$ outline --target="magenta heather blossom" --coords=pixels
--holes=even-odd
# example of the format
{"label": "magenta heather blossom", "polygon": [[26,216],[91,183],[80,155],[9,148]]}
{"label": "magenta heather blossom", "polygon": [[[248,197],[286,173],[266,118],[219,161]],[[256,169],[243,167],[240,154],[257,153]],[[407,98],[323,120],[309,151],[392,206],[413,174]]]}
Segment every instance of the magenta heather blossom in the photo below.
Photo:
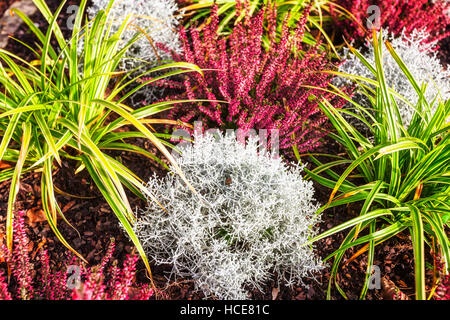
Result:
{"label": "magenta heather blossom", "polygon": [[[32,284],[32,274],[33,266],[30,261],[28,250],[28,243],[29,241],[25,230],[24,223],[23,212],[19,212],[18,217],[13,221],[14,239],[13,243],[15,250],[13,253],[9,252],[4,244],[0,244],[0,257],[3,257],[5,261],[10,263],[12,273],[17,281],[17,296],[23,299],[32,299],[34,295],[34,290]],[[5,284],[2,280],[0,273],[0,288],[3,288]],[[0,298],[4,298],[1,295]]]}
{"label": "magenta heather blossom", "polygon": [[449,275],[445,275],[441,280],[436,290],[436,300],[450,300],[450,277]]}
{"label": "magenta heather blossom", "polygon": [[[433,44],[450,35],[450,19],[446,10],[448,10],[448,4],[447,0],[438,0],[434,1],[424,0],[339,0],[335,2],[349,11],[356,19],[356,21],[348,19],[339,21],[338,24],[344,32],[347,39],[351,40],[364,38],[371,35],[371,31],[366,29],[366,22],[373,13],[367,13],[368,6],[375,5],[380,8],[380,27],[388,30],[395,35],[401,35],[402,33],[407,36],[411,35],[414,30],[427,32],[429,36],[426,41]],[[335,17],[339,18],[337,12],[331,12]]]}
{"label": "magenta heather blossom", "polygon": [[[111,261],[115,246],[113,240],[99,266],[87,267],[78,261],[76,257],[69,255],[65,265],[60,271],[52,272],[49,257],[45,249],[41,249],[38,261],[32,263],[28,250],[29,239],[26,234],[22,211],[14,221],[14,245],[12,253],[4,245],[0,245],[0,258],[4,258],[11,268],[17,288],[16,295],[9,289],[2,271],[0,269],[0,300],[25,299],[68,300],[148,300],[153,294],[153,289],[148,285],[134,285],[134,280],[136,272],[136,263],[139,258],[135,255],[127,256],[122,268],[117,267],[117,261]],[[75,275],[69,272],[71,266],[73,270],[79,270],[79,287],[70,287],[69,283],[76,284],[69,279]],[[35,271],[39,275],[33,283],[33,275]],[[34,268],[37,264],[41,268]]]}
{"label": "magenta heather blossom", "polygon": [[450,276],[449,274],[445,272],[445,265],[442,258],[441,257],[437,257],[436,256],[435,261],[436,270],[440,277],[440,280],[435,292],[435,299],[438,300],[450,300]]}
{"label": "magenta heather blossom", "polygon": [[[182,94],[170,97],[170,99],[208,99],[213,101],[178,105],[170,114],[171,118],[189,122],[200,119],[208,128],[229,129],[242,129],[244,133],[253,129],[278,130],[280,148],[284,149],[296,144],[300,152],[309,151],[319,145],[321,139],[327,134],[328,124],[326,119],[319,109],[316,98],[325,97],[339,107],[342,103],[326,92],[316,88],[326,88],[332,77],[322,71],[336,68],[327,60],[325,52],[319,51],[318,46],[308,47],[302,41],[309,10],[307,10],[295,29],[283,25],[279,42],[276,36],[276,6],[261,11],[253,17],[248,16],[236,25],[228,38],[219,36],[217,32],[219,21],[216,7],[212,10],[211,21],[201,32],[194,28],[188,31],[181,29],[181,38],[184,50],[182,55],[173,54],[176,61],[186,61],[197,65],[204,70],[204,77],[197,73],[189,73],[183,82],[163,81],[163,85],[184,89]],[[270,46],[267,52],[262,45],[264,29],[268,29]],[[238,1],[237,10],[240,11],[242,6]]]}
{"label": "magenta heather blossom", "polygon": [[3,272],[0,271],[0,300],[12,300],[12,298],[8,290],[5,277],[3,276]]}
{"label": "magenta heather blossom", "polygon": [[438,287],[436,289],[436,300],[450,300],[450,275],[445,275],[441,280],[439,283]]}

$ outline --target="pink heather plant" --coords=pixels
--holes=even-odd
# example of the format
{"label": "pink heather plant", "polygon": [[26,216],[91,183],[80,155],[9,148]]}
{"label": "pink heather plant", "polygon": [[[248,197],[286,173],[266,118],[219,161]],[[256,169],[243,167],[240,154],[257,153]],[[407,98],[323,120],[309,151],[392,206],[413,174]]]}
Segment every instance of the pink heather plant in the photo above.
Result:
{"label": "pink heather plant", "polygon": [[438,257],[436,258],[435,259],[435,264],[437,273],[439,274],[440,280],[435,292],[435,299],[438,300],[450,300],[450,276],[447,271],[446,273],[445,270],[445,265],[442,259],[443,258]]}
{"label": "pink heather plant", "polygon": [[[99,266],[93,267],[87,267],[77,261],[77,257],[69,256],[62,271],[52,272],[48,254],[45,249],[41,249],[38,262],[32,263],[28,250],[29,239],[26,234],[23,213],[19,211],[19,216],[14,221],[14,243],[13,252],[9,252],[3,243],[0,247],[0,254],[10,266],[17,286],[17,293],[10,292],[4,275],[0,269],[0,300],[21,299],[26,300],[35,299],[60,300],[147,300],[154,294],[149,285],[133,285],[136,268],[137,256],[133,255],[127,256],[122,269],[117,266],[117,261],[111,262],[115,246],[114,241],[111,242],[109,247]],[[80,285],[76,286],[75,277],[68,266],[72,266],[72,271],[79,270]],[[37,281],[33,281],[33,272],[38,274]],[[41,267],[38,269],[34,268],[37,263]]]}
{"label": "pink heather plant", "polygon": [[[309,9],[294,30],[285,24],[282,29],[281,39],[277,41],[275,36],[276,28],[276,6],[261,11],[253,17],[248,16],[236,25],[228,38],[218,36],[217,31],[219,20],[216,7],[212,9],[211,22],[200,32],[194,28],[189,31],[181,29],[181,38],[184,50],[182,55],[174,54],[174,60],[194,63],[204,70],[204,78],[199,74],[189,74],[182,83],[174,81],[163,81],[162,85],[183,89],[183,93],[169,99],[208,99],[214,101],[179,105],[169,114],[171,118],[187,122],[200,119],[208,128],[229,129],[241,129],[245,133],[252,129],[278,130],[280,149],[288,148],[295,144],[301,152],[309,151],[318,146],[329,128],[326,118],[319,109],[315,97],[323,96],[333,101],[338,108],[342,103],[329,94],[319,89],[309,87],[326,88],[333,77],[320,71],[333,69],[337,67],[326,59],[326,53],[318,50],[318,46],[308,47],[302,42]],[[269,51],[265,50],[262,44],[262,38],[265,27],[269,32]],[[240,13],[243,5],[238,1],[237,9]],[[246,4],[243,10],[247,10]]]}
{"label": "pink heather plant", "polygon": [[436,290],[436,300],[450,300],[450,275],[446,275],[441,280]]}
{"label": "pink heather plant", "polygon": [[[435,1],[425,0],[338,0],[335,2],[346,9],[355,17],[357,21],[347,19],[339,22],[338,23],[348,40],[360,39],[371,35],[371,31],[367,29],[367,20],[373,13],[367,13],[368,6],[377,5],[380,9],[380,27],[388,30],[395,35],[401,35],[404,31],[404,35],[408,36],[412,34],[414,30],[421,31],[426,31],[429,35],[425,43],[435,43],[450,35],[450,18],[448,14],[448,0],[437,0]],[[337,12],[331,12],[338,19]]]}
{"label": "pink heather plant", "polygon": [[0,271],[0,299],[3,300],[12,300],[12,298],[8,290],[5,278],[2,271]]}

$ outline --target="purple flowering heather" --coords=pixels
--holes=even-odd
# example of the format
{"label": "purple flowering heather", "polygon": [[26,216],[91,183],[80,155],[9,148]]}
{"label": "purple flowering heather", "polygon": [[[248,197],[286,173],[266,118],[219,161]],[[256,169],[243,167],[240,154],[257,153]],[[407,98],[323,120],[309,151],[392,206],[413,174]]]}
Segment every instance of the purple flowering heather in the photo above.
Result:
{"label": "purple flowering heather", "polygon": [[[171,112],[170,117],[186,122],[201,120],[209,128],[250,130],[255,129],[278,130],[280,149],[286,149],[296,144],[300,152],[310,151],[319,145],[321,140],[327,133],[329,126],[325,117],[318,108],[316,97],[324,96],[338,107],[344,102],[317,88],[326,88],[333,77],[321,71],[335,69],[335,65],[329,62],[325,53],[318,49],[319,44],[313,47],[306,46],[302,41],[309,11],[307,9],[295,30],[283,24],[280,41],[276,41],[276,6],[264,10],[252,17],[248,16],[236,25],[228,38],[219,36],[217,32],[219,21],[216,6],[212,12],[211,21],[201,32],[194,28],[188,31],[182,29],[180,38],[184,49],[182,55],[173,54],[176,61],[186,61],[197,65],[204,70],[204,78],[199,74],[189,73],[183,82],[163,81],[162,85],[183,89],[184,92],[169,99],[207,99],[215,101],[204,103],[195,103],[179,105]],[[262,38],[265,27],[269,32],[270,49],[266,51],[262,45]],[[242,10],[240,3],[236,9]]]}
{"label": "purple flowering heather", "polygon": [[[136,285],[134,280],[136,272],[136,263],[139,258],[135,255],[126,256],[122,269],[111,261],[115,246],[113,240],[99,266],[95,267],[87,267],[80,263],[76,257],[70,255],[61,271],[53,271],[50,265],[50,260],[46,249],[41,249],[39,257],[39,268],[35,268],[35,263],[30,256],[28,250],[29,239],[26,234],[23,213],[19,211],[19,215],[14,221],[14,247],[11,253],[4,244],[0,245],[0,258],[10,265],[17,289],[17,294],[13,294],[9,288],[2,271],[0,269],[0,300],[22,299],[26,300],[35,299],[58,300],[148,300],[153,294],[153,289],[148,285]],[[74,275],[69,272],[71,266],[76,268],[79,272],[81,282],[77,289],[68,285]],[[33,281],[33,272],[37,272],[39,281]]]}

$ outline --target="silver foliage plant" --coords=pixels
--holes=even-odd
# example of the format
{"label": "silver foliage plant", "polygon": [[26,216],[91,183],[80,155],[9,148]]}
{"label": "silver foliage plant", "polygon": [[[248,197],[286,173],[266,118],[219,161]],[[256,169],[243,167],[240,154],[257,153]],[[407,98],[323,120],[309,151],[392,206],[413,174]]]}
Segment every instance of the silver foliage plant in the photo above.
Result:
{"label": "silver foliage plant", "polygon": [[260,151],[256,139],[250,139],[246,145],[237,141],[234,135],[196,135],[194,144],[181,147],[182,155],[177,161],[187,178],[203,200],[191,192],[176,174],[169,174],[163,178],[152,176],[147,186],[165,209],[148,198],[148,207],[140,212],[135,231],[149,257],[159,264],[169,264],[173,266],[171,276],[194,278],[197,288],[203,291],[207,297],[214,296],[220,299],[248,299],[247,289],[253,288],[261,290],[261,286],[268,280],[273,271],[278,275],[278,280],[289,286],[302,282],[302,278],[312,276],[323,267],[311,247],[301,245],[317,233],[315,226],[320,219],[315,213],[319,207],[315,203],[312,183],[303,180],[301,176],[302,166],[288,167],[281,159]]}
{"label": "silver foliage plant", "polygon": [[[428,36],[426,32],[416,30],[409,36],[403,35],[394,39],[387,30],[383,30],[383,33],[389,40],[394,49],[404,62],[412,74],[419,85],[427,84],[426,95],[427,101],[432,101],[441,95],[444,101],[450,97],[450,71],[447,66],[442,66],[434,49],[435,44],[424,44],[423,41]],[[383,68],[387,84],[396,92],[402,96],[414,106],[416,106],[419,96],[411,84],[387,49],[383,44]],[[374,74],[361,62],[359,58],[351,53],[349,49],[345,49],[345,55],[346,59],[340,66],[339,71],[345,73],[375,79]],[[403,125],[408,127],[412,119],[415,109],[399,99],[396,99]],[[375,67],[375,61],[373,45],[369,44],[367,52],[361,52],[368,62]],[[370,103],[365,96],[361,94],[357,94],[354,100],[364,107],[369,107]],[[349,83],[350,80],[345,80],[339,77],[335,84]]]}
{"label": "silver foliage plant", "polygon": [[[139,33],[139,38],[127,51],[119,66],[120,70],[131,71],[139,67],[143,67],[138,72],[144,72],[154,67],[162,64],[172,59],[170,52],[175,52],[179,54],[182,51],[178,33],[179,20],[178,7],[176,0],[115,0],[109,12],[108,18],[112,23],[112,32],[116,32],[127,16],[131,15],[131,22],[123,36],[123,45],[125,45]],[[141,89],[130,97],[133,105],[140,107],[144,104],[149,104],[161,99],[165,94],[165,89],[149,85]],[[93,19],[98,12],[107,8],[110,0],[93,0],[91,6],[87,9],[90,19]],[[160,73],[152,73],[152,76],[158,76]]]}
{"label": "silver foliage plant", "polygon": [[[179,24],[179,20],[176,14],[178,7],[175,0],[116,0],[111,9],[108,17],[113,21],[112,28],[117,30],[128,15],[132,14],[132,20],[130,25],[124,35],[124,44],[128,43],[136,34],[143,31],[146,35],[139,38],[128,51],[126,55],[131,59],[126,59],[122,66],[122,68],[128,71],[133,70],[144,62],[135,59],[144,60],[151,63],[156,64],[161,60],[167,60],[171,58],[170,54],[155,45],[160,44],[167,49],[180,53],[181,49],[177,29]],[[88,13],[91,20],[101,10],[106,9],[111,0],[93,0],[91,7],[88,8]]]}

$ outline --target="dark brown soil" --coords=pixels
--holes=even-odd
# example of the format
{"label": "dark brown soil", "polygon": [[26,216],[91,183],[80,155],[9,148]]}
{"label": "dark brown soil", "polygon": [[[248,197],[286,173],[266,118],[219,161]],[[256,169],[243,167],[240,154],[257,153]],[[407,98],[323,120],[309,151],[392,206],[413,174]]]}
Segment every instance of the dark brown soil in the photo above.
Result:
{"label": "dark brown soil", "polygon": [[[91,200],[58,195],[57,200],[69,221],[76,229],[76,231],[62,221],[59,226],[61,232],[71,245],[92,264],[98,263],[105,252],[111,238],[115,238],[117,246],[115,258],[121,260],[132,251],[133,246],[118,225],[117,219],[85,171],[75,175],[75,164],[64,160],[62,166],[55,171],[54,182],[59,189],[76,196],[93,197]],[[407,294],[412,294],[414,285],[412,249],[407,235],[391,239],[376,248],[375,263],[381,268],[381,275],[391,280]],[[252,299],[325,299],[332,259],[316,280],[305,280],[306,285],[292,288],[280,287],[274,282],[268,283],[263,292],[253,292]],[[159,289],[157,299],[202,299],[202,294],[194,290],[194,285],[190,279],[166,284],[165,272],[171,269],[167,266],[153,266],[153,276]],[[64,263],[67,251],[52,232],[46,222],[33,222],[27,219],[30,238],[34,248],[45,238],[45,245],[55,266],[60,266]],[[357,299],[364,279],[366,254],[362,255],[339,271],[339,285],[346,293],[349,299]],[[41,209],[40,190],[40,173],[34,173],[23,177],[15,209],[28,211]],[[164,174],[164,170],[147,159],[133,154],[116,152],[113,156],[120,156],[124,164],[145,181],[154,172]],[[356,216],[358,212],[355,206],[344,207],[329,209],[323,216],[323,221],[320,225],[320,231],[326,230]],[[338,248],[345,235],[341,233],[316,243],[318,256],[324,258]],[[9,190],[9,182],[2,182],[0,186],[0,234],[4,233],[4,226]],[[30,55],[17,43],[10,41],[7,49],[29,60]],[[26,43],[32,43],[36,39],[22,26],[16,36]],[[330,190],[317,185],[317,200],[323,204],[328,200]],[[339,147],[328,139],[320,152],[335,154],[340,152]],[[367,299],[373,300],[382,299],[382,290],[368,290]],[[129,199],[133,208],[145,204],[131,193]],[[142,282],[148,281],[145,276],[143,265],[140,264],[137,279]],[[147,142],[137,139],[135,143],[149,150],[154,151],[152,146]],[[64,9],[60,22],[64,32],[69,33],[64,22],[67,17]],[[45,26],[43,18],[37,13],[34,19],[41,28]],[[343,299],[333,286],[331,293],[331,299]],[[49,7],[53,12],[60,1],[48,0]],[[347,261],[359,248],[348,251],[343,261]],[[79,1],[69,1],[69,5]],[[0,14],[3,3],[0,2]]]}
{"label": "dark brown soil", "polygon": [[[440,48],[438,52],[438,56],[441,61],[442,64],[446,66],[450,65],[450,37],[445,37],[447,38],[442,39],[438,44]],[[447,31],[450,32],[450,25],[447,29]]]}
{"label": "dark brown soil", "polygon": [[17,1],[18,0],[2,0],[4,1],[0,1],[0,16],[2,16],[7,9],[8,9],[11,4]]}

